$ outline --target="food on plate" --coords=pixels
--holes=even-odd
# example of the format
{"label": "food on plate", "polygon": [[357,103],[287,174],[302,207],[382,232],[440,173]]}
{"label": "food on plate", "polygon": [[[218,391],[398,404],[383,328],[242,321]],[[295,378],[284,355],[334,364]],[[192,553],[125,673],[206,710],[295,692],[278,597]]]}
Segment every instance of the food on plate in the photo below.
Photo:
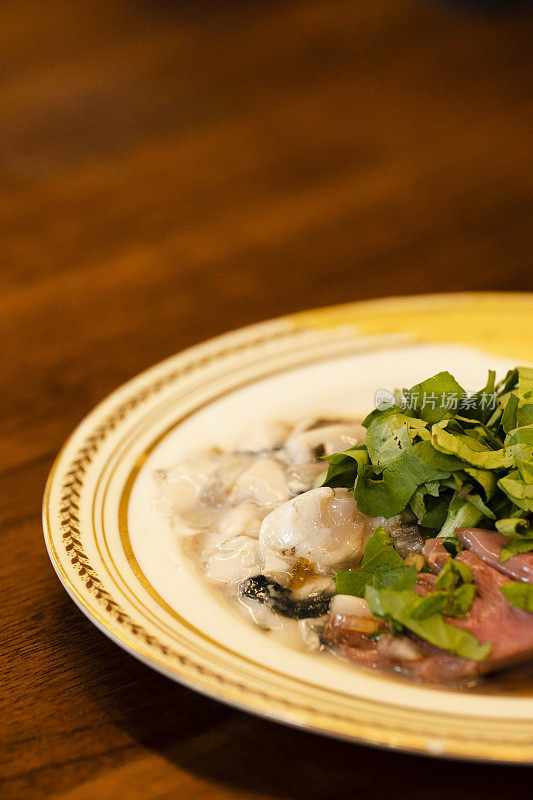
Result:
{"label": "food on plate", "polygon": [[381,403],[361,422],[348,419],[306,419],[293,426],[277,421],[244,436],[242,442],[229,453],[216,448],[190,455],[173,468],[157,472],[158,503],[207,580],[272,636],[299,647],[325,652],[371,668],[392,669],[426,681],[446,683],[473,678],[533,658],[533,369],[522,367],[510,371],[498,384],[492,371],[484,388],[467,393],[447,371],[391,395],[380,393]]}

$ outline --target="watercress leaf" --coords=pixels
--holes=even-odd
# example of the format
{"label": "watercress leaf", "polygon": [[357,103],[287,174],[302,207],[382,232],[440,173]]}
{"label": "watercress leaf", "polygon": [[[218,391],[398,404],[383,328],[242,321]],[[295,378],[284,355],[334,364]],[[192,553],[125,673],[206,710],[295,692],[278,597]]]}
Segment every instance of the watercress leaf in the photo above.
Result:
{"label": "watercress leaf", "polygon": [[460,656],[478,661],[484,660],[491,649],[491,642],[481,643],[470,633],[460,629],[445,621],[441,614],[436,613],[422,619],[413,618],[412,611],[421,599],[414,591],[387,589],[378,590],[369,584],[365,592],[365,597],[374,615],[399,623],[436,646]]}
{"label": "watercress leaf", "polygon": [[370,426],[365,440],[371,462],[377,464],[387,463],[393,460],[403,451],[411,447],[411,440],[409,434],[409,430],[403,414],[393,414],[388,416],[386,420],[380,424]]}
{"label": "watercress leaf", "polygon": [[512,456],[506,455],[504,449],[492,450],[485,444],[463,433],[452,433],[445,429],[446,421],[433,426],[432,430],[431,445],[441,452],[456,456],[469,465],[483,469],[501,469],[511,467],[513,463]]}
{"label": "watercress leaf", "polygon": [[464,433],[495,450],[501,449],[503,444],[503,440],[496,429],[482,422],[482,421],[461,416],[457,416],[448,422],[447,430],[454,432]]}
{"label": "watercress leaf", "polygon": [[465,496],[466,501],[470,503],[483,514],[483,516],[493,520],[496,518],[494,513],[492,511],[483,501],[480,495],[475,493],[470,493]]}
{"label": "watercress leaf", "polygon": [[435,448],[430,441],[421,441],[413,445],[412,452],[424,467],[426,476],[423,481],[432,481],[447,477],[453,472],[461,469],[464,465],[461,459],[452,455],[444,453]]}
{"label": "watercress leaf", "polygon": [[528,425],[509,431],[505,439],[505,446],[510,447],[517,444],[528,444],[533,446],[533,425]]}
{"label": "watercress leaf", "polygon": [[501,591],[507,600],[512,606],[532,612],[533,612],[533,584],[527,583],[520,581],[511,581],[501,586]]}
{"label": "watercress leaf", "polygon": [[453,472],[450,478],[440,480],[440,489],[445,488],[452,489],[454,492],[460,490],[462,486],[467,480],[468,476],[466,474],[463,470],[458,470]]}
{"label": "watercress leaf", "polygon": [[454,497],[450,502],[446,519],[438,535],[438,538],[446,538],[452,536],[456,528],[463,527],[475,527],[483,518],[483,514],[480,510],[463,498]]}
{"label": "watercress leaf", "polygon": [[464,618],[470,609],[476,594],[476,586],[472,583],[465,583],[454,590],[447,593],[447,602],[443,611],[444,615],[460,618]]}
{"label": "watercress leaf", "polygon": [[367,542],[360,570],[353,570],[337,571],[334,591],[338,594],[348,594],[363,597],[367,585],[371,583],[378,588],[392,586],[399,588],[413,588],[416,582],[417,576],[416,568],[411,566],[404,566],[402,557],[394,549],[392,537],[379,525]]}
{"label": "watercress leaf", "polygon": [[423,487],[415,490],[409,502],[411,508],[413,512],[416,516],[420,522],[424,517],[426,513],[426,509],[425,498],[426,494]]}
{"label": "watercress leaf", "polygon": [[446,519],[450,502],[450,493],[448,492],[440,496],[439,498],[427,497],[426,504],[426,510],[423,516],[419,521],[423,527],[434,530],[440,530],[444,524]]}
{"label": "watercress leaf", "polygon": [[522,480],[527,484],[533,484],[533,459],[527,459],[515,456],[515,465],[520,473]]}
{"label": "watercress leaf", "polygon": [[441,570],[435,582],[435,588],[450,589],[456,587],[460,582],[467,583],[472,583],[473,579],[471,569],[463,562],[449,557],[444,566]]}
{"label": "watercress leaf", "polygon": [[439,498],[440,486],[440,482],[436,480],[431,481],[426,481],[424,485],[426,492],[435,498]]}
{"label": "watercress leaf", "polygon": [[493,496],[497,487],[497,478],[493,471],[469,466],[464,466],[464,472],[478,484],[483,490],[485,498],[488,502]]}
{"label": "watercress leaf", "polygon": [[422,619],[430,616],[435,613],[441,613],[446,616],[464,618],[470,609],[477,589],[473,583],[463,584],[463,585],[456,589],[450,589],[446,591],[441,591],[433,592],[423,597],[413,608],[412,616],[416,619]]}
{"label": "watercress leaf", "polygon": [[517,427],[517,412],[519,403],[519,399],[517,395],[512,392],[509,396],[502,415],[501,424],[503,430],[506,434]]}
{"label": "watercress leaf", "polygon": [[446,396],[455,396],[459,398],[464,394],[464,390],[451,374],[447,371],[443,371],[412,387],[404,392],[407,408],[411,416],[416,416],[431,424],[439,421],[450,414],[445,402]]}
{"label": "watercress leaf", "polygon": [[[442,372],[397,395],[395,405],[375,410],[366,417],[367,442],[328,458],[329,468],[324,481],[325,485],[353,487],[355,499],[361,511],[370,515],[390,517],[400,513],[410,506],[423,527],[437,531],[441,539],[450,537],[456,527],[486,524],[492,519],[500,532],[517,536],[524,523],[505,522],[533,512],[533,369],[520,367],[513,370],[495,387],[494,373],[490,373],[485,387],[468,397],[468,404],[461,404],[461,414],[448,401],[448,395],[457,397],[465,393],[449,372]],[[497,397],[497,407],[492,409],[494,393]]]}
{"label": "watercress leaf", "polygon": [[384,409],[375,408],[363,419],[362,424],[367,430],[370,426],[377,425],[381,425],[386,420],[388,416],[396,414],[399,410],[395,406]]}
{"label": "watercress leaf", "polygon": [[366,453],[366,446],[363,444],[359,444],[347,449],[347,450],[335,453],[330,455],[322,456],[322,460],[329,462],[331,465],[348,464],[353,458],[357,459],[357,456],[354,456],[354,453],[358,452]]}
{"label": "watercress leaf", "polygon": [[517,393],[519,398],[519,402],[516,417],[516,426],[519,427],[529,425],[533,423],[533,368],[518,367],[518,389]]}
{"label": "watercress leaf", "polygon": [[518,383],[518,368],[516,367],[507,371],[505,376],[496,386],[496,390],[497,394],[501,396],[507,393],[517,387]]}
{"label": "watercress leaf", "polygon": [[463,412],[465,417],[485,422],[491,415],[493,403],[493,399],[495,392],[495,380],[496,374],[494,370],[489,370],[488,375],[487,382],[483,388],[476,392],[469,395],[467,408]]}
{"label": "watercress leaf", "polygon": [[460,574],[454,568],[454,559],[448,558],[444,566],[441,570],[434,584],[436,589],[442,589],[447,590],[455,587],[460,581]]}
{"label": "watercress leaf", "polygon": [[402,566],[403,560],[394,548],[392,536],[380,526],[378,526],[368,540],[365,549],[361,566],[362,571],[373,572],[384,565],[392,570]]}
{"label": "watercress leaf", "polygon": [[403,452],[392,461],[383,467],[381,478],[376,477],[376,467],[368,465],[358,471],[354,492],[358,508],[364,513],[374,516],[392,517],[404,510],[416,489],[428,480],[432,481],[449,477],[451,470],[459,468],[462,463],[456,458],[437,452],[428,441],[419,441]]}
{"label": "watercress leaf", "polygon": [[530,524],[527,519],[514,517],[515,518],[506,518],[497,520],[495,524],[496,529],[505,536],[512,537],[524,535],[527,535],[526,531],[530,528]]}
{"label": "watercress leaf", "polygon": [[512,556],[533,551],[533,536],[526,536],[524,537],[518,537],[513,539],[506,545],[502,549],[500,555],[500,560],[503,564]]}
{"label": "watercress leaf", "polygon": [[366,586],[372,579],[372,573],[364,572],[360,570],[351,570],[347,571],[337,571],[335,581],[335,594],[352,595],[359,597],[364,597]]}
{"label": "watercress leaf", "polygon": [[321,474],[320,481],[317,479],[317,486],[327,486],[335,488],[340,487],[351,488],[355,481],[357,469],[356,465],[352,462],[345,461],[344,463],[330,464],[327,470]]}
{"label": "watercress leaf", "polygon": [[[365,442],[373,464],[383,460],[386,450],[391,448],[394,456],[398,455],[398,449],[404,449],[417,438],[429,439],[430,435],[425,422],[417,418],[407,416],[398,409],[393,407],[382,412],[377,415],[373,413],[366,418],[368,430]],[[391,438],[400,439],[403,446],[399,448],[396,444],[396,450],[392,447]]]}
{"label": "watercress leaf", "polygon": [[502,489],[512,502],[526,512],[533,513],[533,484],[526,483],[522,477],[521,473],[517,470],[513,470],[505,476],[499,479],[498,486]]}
{"label": "watercress leaf", "polygon": [[417,620],[426,618],[434,614],[442,612],[446,606],[447,602],[447,593],[444,591],[440,591],[436,592],[432,592],[425,596],[420,598],[418,602],[413,606],[412,613],[413,619]]}
{"label": "watercress leaf", "polygon": [[453,558],[464,549],[463,545],[457,537],[453,536],[449,536],[443,540],[442,544],[446,550]]}
{"label": "watercress leaf", "polygon": [[502,417],[503,411],[501,407],[498,402],[494,410],[486,422],[486,426],[492,431],[499,431],[500,422]]}
{"label": "watercress leaf", "polygon": [[514,460],[516,465],[516,459],[522,459],[531,462],[533,459],[533,444],[523,442],[521,443],[517,443],[505,446],[505,452],[507,456],[511,456]]}
{"label": "watercress leaf", "polygon": [[467,564],[460,560],[454,559],[453,560],[454,567],[459,573],[464,584],[465,583],[473,583],[473,576],[471,568]]}
{"label": "watercress leaf", "polygon": [[376,589],[393,588],[396,590],[413,589],[416,583],[418,574],[415,566],[403,566],[396,569],[392,569],[385,571],[377,571],[373,573],[371,583]]}
{"label": "watercress leaf", "polygon": [[390,517],[400,513],[405,508],[410,496],[408,492],[404,490],[402,486],[389,486],[383,479],[382,475],[377,475],[375,470],[372,466],[368,465],[359,470],[357,476],[354,488],[354,495],[359,510],[371,516],[379,516]]}
{"label": "watercress leaf", "polygon": [[529,402],[519,406],[517,413],[517,425],[522,426],[529,425],[533,423],[533,402]]}
{"label": "watercress leaf", "polygon": [[342,452],[324,457],[324,460],[329,462],[328,470],[321,485],[336,487],[342,487],[351,488],[353,487],[358,469],[369,462],[369,457],[365,445],[357,445]]}

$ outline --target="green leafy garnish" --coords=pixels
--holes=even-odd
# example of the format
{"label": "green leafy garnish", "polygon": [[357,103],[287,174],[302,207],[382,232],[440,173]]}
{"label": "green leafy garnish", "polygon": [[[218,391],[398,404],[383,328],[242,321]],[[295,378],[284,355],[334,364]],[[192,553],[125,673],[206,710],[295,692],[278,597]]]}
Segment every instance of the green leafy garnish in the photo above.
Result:
{"label": "green leafy garnish", "polygon": [[[397,392],[394,405],[372,411],[363,422],[368,429],[365,443],[328,457],[329,467],[323,485],[352,488],[358,508],[371,516],[392,517],[406,510],[413,512],[421,525],[432,535],[450,539],[456,528],[479,526],[495,528],[508,537],[532,537],[528,516],[533,514],[533,368],[516,367],[496,385],[494,372],[490,371],[485,387],[469,395],[449,372],[442,372],[408,389]],[[511,552],[526,552],[525,545],[512,543]]]}
{"label": "green leafy garnish", "polygon": [[[499,520],[494,524],[497,530],[504,535],[510,537],[527,535],[527,531],[530,530],[530,526],[529,521],[523,518],[510,518],[508,519],[503,519]],[[532,531],[530,535],[533,535]]]}
{"label": "green leafy garnish", "polygon": [[396,588],[413,588],[416,582],[417,574],[416,568],[412,566],[405,566],[398,569],[389,570],[385,569],[371,573],[360,570],[356,571],[341,571],[337,572],[335,584],[335,593],[353,595],[359,597],[364,597],[367,585],[372,585],[379,589],[393,586]]}
{"label": "green leafy garnish", "polygon": [[475,584],[469,583],[461,586],[448,593],[447,602],[443,610],[444,615],[453,617],[464,618],[471,608],[477,590]]}
{"label": "green leafy garnish", "polygon": [[462,562],[449,558],[435,583],[436,591],[420,597],[414,590],[418,574],[415,566],[405,566],[401,557],[395,550],[392,537],[379,525],[368,540],[360,569],[336,572],[335,594],[349,594],[365,598],[375,616],[384,617],[395,632],[400,632],[406,627],[437,646],[468,658],[479,660],[490,650],[490,645],[482,645],[469,633],[449,630],[454,627],[446,622],[443,617],[464,617],[470,609],[476,592],[470,568]]}
{"label": "green leafy garnish", "polygon": [[373,572],[385,566],[391,569],[396,569],[403,564],[403,560],[394,548],[393,538],[379,525],[368,540],[365,549],[362,561],[361,567],[363,571]]}
{"label": "green leafy garnish", "polygon": [[[416,569],[404,565],[389,535],[380,527],[369,540],[360,569],[337,573],[336,592],[366,597],[374,614],[387,620],[394,632],[407,628],[437,646],[470,659],[481,660],[490,652],[490,643],[481,644],[472,635],[453,626],[445,618],[466,616],[477,592],[469,568],[455,557],[463,548],[453,532],[458,528],[480,526],[498,531],[509,539],[501,553],[502,563],[514,555],[533,551],[533,368],[517,367],[496,384],[495,373],[490,370],[485,387],[468,394],[449,372],[441,372],[410,388],[396,392],[394,404],[372,410],[363,423],[367,430],[366,442],[328,457],[329,467],[323,485],[352,488],[359,510],[371,516],[391,517],[410,511],[430,536],[439,536],[450,556],[436,581],[434,591],[422,597],[415,592]],[[510,581],[501,590],[511,604],[533,611],[533,585]]]}
{"label": "green leafy garnish", "polygon": [[533,551],[533,537],[520,537],[512,539],[504,548],[503,546],[500,557],[500,561],[504,563],[510,558],[515,555],[526,553]]}
{"label": "green leafy garnish", "polygon": [[501,591],[507,600],[512,606],[532,612],[533,612],[533,584],[517,581],[511,581],[501,586]]}
{"label": "green leafy garnish", "polygon": [[379,525],[367,542],[360,570],[339,571],[336,575],[335,588],[336,594],[347,594],[364,597],[367,585],[372,585],[379,589],[393,586],[399,588],[413,588],[416,582],[417,572],[413,566],[403,566],[403,560],[394,548],[392,537]]}
{"label": "green leafy garnish", "polygon": [[412,615],[422,600],[426,602],[426,598],[420,598],[418,594],[411,590],[396,591],[392,589],[377,590],[372,586],[367,586],[365,597],[374,615],[389,620],[395,621],[436,646],[460,656],[478,661],[484,660],[491,650],[491,642],[482,644],[469,632],[458,628],[446,621],[441,613],[433,613],[421,618]]}
{"label": "green leafy garnish", "polygon": [[456,589],[451,589],[447,591],[441,591],[433,592],[419,599],[419,601],[415,606],[412,613],[415,619],[423,619],[435,613],[440,613],[446,616],[464,618],[470,609],[476,593],[476,588],[474,584],[471,583],[463,585]]}
{"label": "green leafy garnish", "polygon": [[459,583],[471,583],[473,579],[471,569],[464,563],[453,558],[449,558],[441,570],[435,582],[435,588],[452,589],[456,587]]}
{"label": "green leafy garnish", "polygon": [[422,618],[428,615],[426,609],[430,608],[432,613],[439,612],[446,616],[464,617],[470,609],[476,592],[471,569],[463,562],[450,557],[441,570],[434,584],[436,591],[425,596],[415,609],[415,618]]}
{"label": "green leafy garnish", "polygon": [[447,552],[453,557],[457,555],[464,549],[463,545],[456,536],[451,536],[444,539],[442,543]]}

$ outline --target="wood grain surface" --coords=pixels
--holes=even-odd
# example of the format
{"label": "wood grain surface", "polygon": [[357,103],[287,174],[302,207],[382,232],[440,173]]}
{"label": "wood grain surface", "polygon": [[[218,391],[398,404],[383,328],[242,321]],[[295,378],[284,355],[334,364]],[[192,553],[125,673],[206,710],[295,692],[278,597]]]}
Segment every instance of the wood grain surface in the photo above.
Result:
{"label": "wood grain surface", "polygon": [[3,677],[1,686],[2,798],[166,800],[172,798],[397,798],[499,797],[525,779],[519,768],[448,763],[338,743],[253,718],[173,684],[124,654],[83,617],[62,589],[48,561],[41,534],[40,507],[46,474],[64,438],[90,408],[127,378],[177,350],[229,329],[301,308],[383,295],[473,289],[533,290],[532,159],[532,16],[524,12],[489,13],[465,4],[408,0],[251,0],[240,2],[4,0],[0,12],[0,308],[1,348],[0,491]]}

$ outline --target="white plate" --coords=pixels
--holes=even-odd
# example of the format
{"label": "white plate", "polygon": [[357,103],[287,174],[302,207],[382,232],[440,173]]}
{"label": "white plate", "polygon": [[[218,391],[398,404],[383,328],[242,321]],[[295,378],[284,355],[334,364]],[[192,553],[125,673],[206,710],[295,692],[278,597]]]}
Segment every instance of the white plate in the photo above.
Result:
{"label": "white plate", "polygon": [[300,652],[275,642],[229,608],[201,580],[179,550],[170,531],[153,505],[153,471],[174,464],[183,454],[207,444],[232,445],[242,430],[259,421],[281,418],[294,421],[307,414],[362,415],[373,406],[376,389],[409,385],[442,369],[450,369],[467,390],[483,385],[489,366],[502,373],[510,366],[532,360],[532,295],[472,294],[392,299],[312,311],[246,328],[190,349],[148,370],[112,394],[81,423],[60,452],[47,483],[43,509],[45,536],[51,560],[65,588],[91,621],[130,653],[166,675],[204,693],[242,708],[277,720],[335,736],[429,754],[516,762],[533,761],[533,698],[442,690],[362,670],[329,657]]}

